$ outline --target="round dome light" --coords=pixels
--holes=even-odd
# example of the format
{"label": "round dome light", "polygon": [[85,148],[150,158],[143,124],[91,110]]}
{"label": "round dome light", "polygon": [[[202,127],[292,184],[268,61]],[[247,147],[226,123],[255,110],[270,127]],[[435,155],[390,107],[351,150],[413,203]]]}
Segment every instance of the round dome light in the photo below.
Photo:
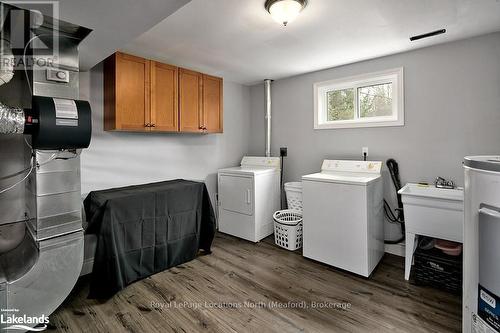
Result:
{"label": "round dome light", "polygon": [[266,10],[270,13],[272,18],[277,22],[285,26],[289,23],[296,19],[300,12],[304,9],[307,4],[307,0],[267,0],[265,4]]}

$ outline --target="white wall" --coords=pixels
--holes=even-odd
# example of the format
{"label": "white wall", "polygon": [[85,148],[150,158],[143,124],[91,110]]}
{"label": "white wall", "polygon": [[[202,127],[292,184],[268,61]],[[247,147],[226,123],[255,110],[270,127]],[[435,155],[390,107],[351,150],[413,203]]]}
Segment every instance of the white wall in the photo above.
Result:
{"label": "white wall", "polygon": [[82,192],[85,196],[89,191],[179,178],[205,180],[212,196],[216,188],[216,173],[218,168],[237,165],[248,149],[248,140],[250,133],[248,126],[250,114],[249,109],[250,87],[224,81],[224,133],[207,135],[185,134],[167,134],[157,133],[151,134],[137,133],[107,132],[103,131],[103,81],[102,64],[89,71],[80,74],[80,98],[91,102],[92,110],[93,133],[90,148],[83,151],[81,159],[82,179]]}
{"label": "white wall", "polygon": [[[275,81],[272,88],[273,118],[272,150],[274,155],[279,155],[279,147],[287,146],[289,155],[285,164],[285,180],[299,180],[301,175],[318,171],[323,159],[361,159],[361,147],[369,146],[369,159],[384,161],[392,157],[399,162],[402,183],[420,181],[433,182],[436,176],[450,178],[463,186],[462,158],[471,154],[500,154],[500,33],[488,35],[431,47]],[[313,83],[321,81],[394,68],[404,66],[405,84],[405,113],[406,123],[404,127],[321,130],[313,130]],[[263,85],[257,85],[251,89],[251,108],[252,112],[250,154],[264,154],[264,102]],[[394,198],[392,185],[386,173],[384,181],[386,196]],[[395,238],[398,230],[387,226],[385,236]]]}

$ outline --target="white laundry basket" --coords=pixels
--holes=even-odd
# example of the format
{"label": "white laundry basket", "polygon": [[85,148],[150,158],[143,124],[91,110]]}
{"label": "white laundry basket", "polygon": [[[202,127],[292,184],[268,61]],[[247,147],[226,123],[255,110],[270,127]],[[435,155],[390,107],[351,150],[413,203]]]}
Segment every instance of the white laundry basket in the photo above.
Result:
{"label": "white laundry basket", "polygon": [[274,231],[275,241],[276,245],[289,250],[293,251],[302,247],[303,234],[302,213],[296,210],[282,210],[274,213],[273,217],[274,219]]}
{"label": "white laundry basket", "polygon": [[303,207],[302,202],[302,183],[300,182],[289,182],[284,185],[286,196],[287,201],[288,209],[295,210],[301,212],[302,212]]}

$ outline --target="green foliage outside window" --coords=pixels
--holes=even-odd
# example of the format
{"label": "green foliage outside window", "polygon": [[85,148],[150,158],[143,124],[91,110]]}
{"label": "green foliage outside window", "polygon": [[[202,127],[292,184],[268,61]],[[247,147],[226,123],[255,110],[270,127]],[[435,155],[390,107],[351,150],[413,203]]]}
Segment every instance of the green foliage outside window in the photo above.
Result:
{"label": "green foliage outside window", "polygon": [[328,92],[327,95],[328,108],[327,121],[346,120],[350,120],[354,119],[354,89],[346,89],[342,90],[337,90]]}
{"label": "green foliage outside window", "polygon": [[383,84],[359,88],[358,92],[359,98],[360,117],[371,117],[392,116],[392,84]]}
{"label": "green foliage outside window", "polygon": [[[358,96],[359,118],[391,116],[393,111],[392,87],[391,83],[356,88],[358,89]],[[355,119],[356,112],[354,103],[355,97],[355,89],[347,89],[335,90],[327,92],[327,121],[351,120]]]}

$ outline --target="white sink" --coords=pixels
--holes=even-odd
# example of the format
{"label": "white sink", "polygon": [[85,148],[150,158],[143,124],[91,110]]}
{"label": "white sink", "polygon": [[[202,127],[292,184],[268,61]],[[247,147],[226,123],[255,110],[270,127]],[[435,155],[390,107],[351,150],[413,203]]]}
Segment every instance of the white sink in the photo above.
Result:
{"label": "white sink", "polygon": [[463,243],[463,222],[464,218],[463,207],[463,189],[440,189],[433,186],[427,186],[411,183],[404,186],[398,193],[401,194],[404,208],[404,212],[406,233],[406,256],[405,279],[409,278],[412,257],[416,246],[415,239],[417,235],[421,235]]}
{"label": "white sink", "polygon": [[425,185],[415,184],[409,183],[397,192],[404,196],[411,196],[432,198],[450,200],[459,201],[463,201],[463,188],[451,189],[445,189],[437,188],[432,185]]}

